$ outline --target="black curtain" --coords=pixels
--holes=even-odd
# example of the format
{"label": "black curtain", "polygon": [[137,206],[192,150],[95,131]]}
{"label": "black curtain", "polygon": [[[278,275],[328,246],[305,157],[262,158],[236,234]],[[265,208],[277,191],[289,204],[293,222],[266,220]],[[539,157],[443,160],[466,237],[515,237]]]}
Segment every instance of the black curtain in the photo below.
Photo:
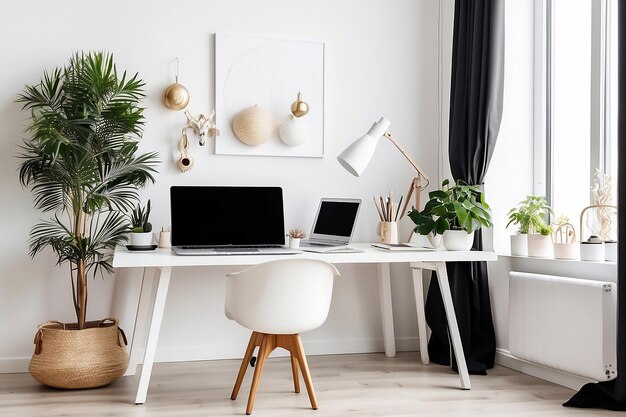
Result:
{"label": "black curtain", "polygon": [[[504,58],[504,0],[456,0],[455,6],[452,61],[449,133],[449,157],[453,177],[473,185],[482,185],[496,142],[502,113]],[[495,355],[495,336],[491,311],[486,262],[464,262],[460,263],[448,263],[447,270],[457,319],[469,372],[473,374],[486,374],[486,369],[493,367]],[[436,363],[455,366],[450,360],[451,354],[444,308],[437,279],[432,279],[428,293],[425,310],[428,324],[432,331],[428,349],[431,360]],[[482,250],[482,234],[476,232],[473,249]]]}
{"label": "black curtain", "polygon": [[[592,383],[584,385],[564,406],[587,408],[603,408],[611,410],[626,410],[626,331],[624,327],[626,323],[626,262],[626,223],[620,217],[618,224],[618,277],[617,358],[617,378],[610,381],[601,382],[596,384]],[[621,214],[622,207],[626,207],[626,137],[626,10],[622,2],[618,2],[618,32],[619,36],[618,47],[618,159],[618,205]]]}

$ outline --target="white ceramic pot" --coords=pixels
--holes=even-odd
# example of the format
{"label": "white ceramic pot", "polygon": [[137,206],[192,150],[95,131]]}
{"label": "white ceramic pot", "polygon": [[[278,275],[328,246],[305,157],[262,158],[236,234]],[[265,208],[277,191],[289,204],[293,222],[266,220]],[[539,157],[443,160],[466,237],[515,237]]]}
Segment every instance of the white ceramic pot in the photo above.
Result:
{"label": "white ceramic pot", "polygon": [[553,247],[552,240],[550,235],[546,236],[539,234],[527,234],[528,246],[528,256],[532,257],[553,258]]}
{"label": "white ceramic pot", "polygon": [[289,248],[295,249],[299,248],[300,240],[302,239],[298,238],[295,238],[290,236],[289,239]]}
{"label": "white ceramic pot", "polygon": [[153,236],[152,232],[146,232],[140,233],[130,232],[130,245],[135,246],[148,246],[152,245],[153,240]]}
{"label": "white ceramic pot", "polygon": [[580,259],[583,261],[590,261],[601,262],[605,260],[605,251],[604,242],[590,242],[581,242],[580,249]]}
{"label": "white ceramic pot", "polygon": [[617,262],[618,249],[617,242],[617,241],[607,241],[604,243],[605,249],[605,259],[606,261]]}
{"label": "white ceramic pot", "polygon": [[434,235],[430,232],[427,236],[429,242],[432,247],[437,250],[441,250],[444,249],[442,245],[442,235],[438,235],[438,234]]}
{"label": "white ceramic pot", "polygon": [[446,250],[453,251],[469,251],[473,245],[474,237],[474,232],[468,234],[465,230],[446,230],[443,234],[443,245]]}
{"label": "white ceramic pot", "polygon": [[527,234],[516,234],[510,236],[511,250],[511,256],[528,256],[528,247]]}
{"label": "white ceramic pot", "polygon": [[555,259],[571,259],[569,260],[579,259],[580,253],[579,242],[575,242],[573,243],[553,243],[553,251]]}

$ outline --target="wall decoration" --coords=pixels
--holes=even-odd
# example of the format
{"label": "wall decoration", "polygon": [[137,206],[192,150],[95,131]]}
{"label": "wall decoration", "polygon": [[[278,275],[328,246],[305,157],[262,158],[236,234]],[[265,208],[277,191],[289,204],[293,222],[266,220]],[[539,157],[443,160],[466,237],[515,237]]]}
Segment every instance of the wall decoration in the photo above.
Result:
{"label": "wall decoration", "polygon": [[250,146],[259,146],[267,142],[274,132],[274,119],[271,112],[259,106],[255,105],[247,108],[239,112],[235,117],[232,124],[232,129],[238,139],[243,143]]}
{"label": "wall decoration", "polygon": [[186,133],[186,128],[183,128],[181,138],[179,143],[180,157],[177,163],[178,167],[181,171],[181,172],[185,172],[191,169],[193,165],[193,159],[188,151],[188,139]]}
{"label": "wall decoration", "polygon": [[[251,36],[217,33],[215,39],[215,81],[217,122],[223,134],[216,144],[216,154],[238,155],[313,157],[323,157],[324,149],[324,43],[316,41],[285,40]],[[272,132],[265,142],[250,146],[233,129],[235,121],[243,110],[256,106],[271,113],[273,121]],[[290,110],[293,103],[295,111],[302,117],[296,118]],[[294,102],[295,92],[300,92],[299,99]]]}
{"label": "wall decoration", "polygon": [[163,102],[165,106],[172,110],[181,110],[185,108],[188,104],[190,97],[188,90],[178,82],[179,78],[179,61],[178,57],[175,58],[176,64],[176,70],[175,83],[168,86],[163,95]]}
{"label": "wall decoration", "polygon": [[193,117],[188,111],[185,111],[185,115],[187,118],[187,124],[186,128],[191,128],[198,137],[200,146],[204,146],[206,143],[206,137],[216,137],[220,135],[220,131],[216,128],[215,119],[215,110],[213,110],[209,118],[208,118],[203,114],[198,115],[197,117]]}

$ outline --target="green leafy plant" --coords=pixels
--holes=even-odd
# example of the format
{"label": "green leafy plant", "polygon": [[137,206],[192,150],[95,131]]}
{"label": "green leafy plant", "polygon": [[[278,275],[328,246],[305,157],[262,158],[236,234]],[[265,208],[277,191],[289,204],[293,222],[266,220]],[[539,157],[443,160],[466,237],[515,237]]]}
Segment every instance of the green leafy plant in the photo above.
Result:
{"label": "green leafy plant", "polygon": [[144,82],[135,75],[119,74],[110,53],[76,53],[64,67],[44,73],[39,83],[25,86],[17,101],[30,111],[30,123],[26,131],[30,136],[21,146],[19,178],[22,185],[32,190],[35,208],[54,215],[49,219],[34,226],[31,231],[29,244],[31,258],[49,246],[57,256],[59,265],[69,263],[73,302],[79,330],[85,327],[87,302],[87,276],[112,270],[112,253],[116,245],[125,241],[130,227],[126,214],[139,199],[138,190],[149,183],[153,183],[157,156],[154,152],[137,155],[138,143],[144,125],[143,108],[138,105],[143,97]]}
{"label": "green leafy plant", "polygon": [[131,224],[133,233],[137,233],[152,232],[153,226],[149,221],[149,217],[151,209],[151,203],[149,199],[145,208],[142,208],[138,203],[131,215]]}
{"label": "green leafy plant", "polygon": [[449,186],[449,182],[446,178],[442,183],[441,189],[429,192],[429,200],[421,212],[414,208],[407,214],[416,225],[414,231],[423,235],[434,234],[442,234],[447,230],[463,230],[470,233],[482,227],[491,227],[491,217],[489,205],[484,201],[484,197],[478,186],[469,185],[457,180],[453,186]]}
{"label": "green leafy plant", "polygon": [[539,233],[545,236],[551,234],[551,229],[548,225],[547,220],[547,213],[554,213],[551,208],[543,196],[535,196],[529,195],[514,208],[508,212],[508,217],[509,221],[506,227],[513,225],[518,225],[518,233],[522,234],[535,233]]}

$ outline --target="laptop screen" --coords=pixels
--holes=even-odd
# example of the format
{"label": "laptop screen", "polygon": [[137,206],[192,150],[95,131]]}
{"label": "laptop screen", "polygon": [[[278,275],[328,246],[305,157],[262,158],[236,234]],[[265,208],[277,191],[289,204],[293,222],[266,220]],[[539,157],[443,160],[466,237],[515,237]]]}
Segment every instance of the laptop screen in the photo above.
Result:
{"label": "laptop screen", "polygon": [[356,199],[322,199],[319,208],[315,221],[311,237],[313,239],[317,238],[325,240],[337,240],[347,243],[350,241],[356,221],[361,201]]}
{"label": "laptop screen", "polygon": [[209,186],[171,186],[170,191],[171,215],[171,237],[173,246],[227,246],[234,245],[243,246],[284,245],[285,239],[282,189],[278,187],[231,187]]}

